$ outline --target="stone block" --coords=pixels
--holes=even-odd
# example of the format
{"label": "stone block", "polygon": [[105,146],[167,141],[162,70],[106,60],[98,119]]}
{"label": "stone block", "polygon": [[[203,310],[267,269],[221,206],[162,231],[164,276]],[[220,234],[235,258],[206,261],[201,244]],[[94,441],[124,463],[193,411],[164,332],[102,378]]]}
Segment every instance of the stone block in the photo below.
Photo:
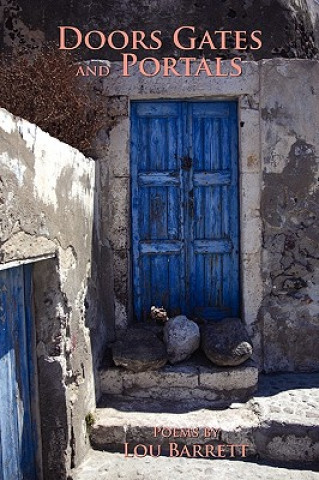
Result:
{"label": "stone block", "polygon": [[129,118],[120,118],[110,132],[110,146],[108,154],[108,163],[114,176],[117,177],[125,177],[129,176],[129,168],[130,164],[129,157],[129,143],[130,139],[129,134],[130,130],[129,125]]}
{"label": "stone block", "polygon": [[211,369],[204,367],[199,367],[199,383],[201,388],[223,391],[228,391],[254,388],[257,386],[258,378],[258,370],[255,364],[250,359],[242,365],[237,367],[229,367],[225,368],[219,367],[214,367]]}
{"label": "stone block", "polygon": [[239,111],[240,139],[241,137],[240,146],[240,173],[259,173],[261,169],[260,156],[260,135],[259,114],[258,110],[250,108],[240,108]]}
{"label": "stone block", "polygon": [[125,389],[136,388],[146,389],[155,388],[162,388],[166,390],[175,387],[194,388],[198,387],[198,371],[189,367],[182,371],[175,371],[167,367],[165,367],[157,371],[136,373],[123,372],[123,381]]}

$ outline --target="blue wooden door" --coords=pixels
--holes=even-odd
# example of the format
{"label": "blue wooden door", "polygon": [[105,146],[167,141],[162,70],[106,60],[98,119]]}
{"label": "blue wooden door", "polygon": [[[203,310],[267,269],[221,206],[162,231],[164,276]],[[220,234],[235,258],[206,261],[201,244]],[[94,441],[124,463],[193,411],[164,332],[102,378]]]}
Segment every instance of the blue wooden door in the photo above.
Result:
{"label": "blue wooden door", "polygon": [[6,480],[36,480],[35,458],[36,444],[35,423],[32,418],[32,406],[34,381],[32,354],[31,290],[31,266],[21,267],[0,271],[0,478]]}
{"label": "blue wooden door", "polygon": [[237,104],[233,102],[144,101],[131,103],[131,153],[132,211],[133,279],[134,312],[137,319],[147,319],[152,305],[165,306],[170,316],[182,313],[192,318],[218,319],[239,314],[239,233],[237,119]]}

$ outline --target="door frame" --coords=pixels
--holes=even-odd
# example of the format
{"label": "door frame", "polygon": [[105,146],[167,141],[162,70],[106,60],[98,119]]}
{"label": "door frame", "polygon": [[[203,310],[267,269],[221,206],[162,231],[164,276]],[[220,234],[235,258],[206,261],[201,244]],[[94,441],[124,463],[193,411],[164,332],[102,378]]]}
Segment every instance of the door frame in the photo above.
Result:
{"label": "door frame", "polygon": [[114,308],[108,317],[108,326],[110,337],[123,331],[133,321],[132,282],[131,230],[130,201],[130,101],[135,100],[146,100],[189,99],[196,101],[234,100],[238,102],[239,181],[240,215],[241,301],[241,316],[253,340],[256,358],[262,357],[262,327],[258,314],[262,302],[264,287],[261,269],[262,239],[262,220],[260,214],[260,201],[262,186],[260,112],[260,74],[258,62],[244,62],[242,75],[238,77],[221,78],[197,77],[163,77],[149,78],[141,76],[137,68],[132,70],[129,78],[119,77],[118,73],[121,69],[121,63],[114,62],[109,76],[103,82],[109,99],[116,102],[118,115],[116,124],[108,134],[109,142],[105,153],[98,166],[101,176],[99,187],[101,196],[100,213],[103,220],[99,232],[101,244],[108,250],[108,260],[104,267],[112,281],[110,291]]}

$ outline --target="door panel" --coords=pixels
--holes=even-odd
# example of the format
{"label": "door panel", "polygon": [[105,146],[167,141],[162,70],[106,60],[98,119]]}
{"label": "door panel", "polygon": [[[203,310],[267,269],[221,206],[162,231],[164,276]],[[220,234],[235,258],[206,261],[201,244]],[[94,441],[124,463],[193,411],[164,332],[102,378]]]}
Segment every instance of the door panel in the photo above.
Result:
{"label": "door panel", "polygon": [[238,214],[238,178],[237,123],[236,102],[156,102],[132,102],[131,119],[132,146],[131,159],[132,185],[132,220],[134,311],[137,319],[147,319],[152,305],[163,306],[168,309],[169,315],[184,313],[192,317],[203,317],[209,319],[216,319],[238,314],[239,303]]}
{"label": "door panel", "polygon": [[238,260],[238,235],[238,171],[237,148],[237,125],[236,104],[231,102],[219,103],[214,104],[205,102],[187,105],[191,124],[192,152],[192,172],[190,172],[190,185],[194,212],[190,221],[190,288],[192,293],[191,304],[191,314],[200,317],[216,319],[238,314],[239,301]]}
{"label": "door panel", "polygon": [[35,480],[36,476],[35,469],[35,451],[36,447],[35,426],[31,415],[33,393],[34,371],[31,346],[32,342],[31,307],[31,266],[21,267],[0,271],[0,329],[0,381],[1,385],[0,394],[0,444],[1,472],[5,480]]}

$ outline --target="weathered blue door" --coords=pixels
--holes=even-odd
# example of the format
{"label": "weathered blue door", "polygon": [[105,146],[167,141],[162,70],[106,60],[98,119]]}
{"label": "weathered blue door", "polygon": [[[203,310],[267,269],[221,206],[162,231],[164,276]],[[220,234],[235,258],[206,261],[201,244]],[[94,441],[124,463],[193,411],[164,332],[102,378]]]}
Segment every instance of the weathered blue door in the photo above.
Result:
{"label": "weathered blue door", "polygon": [[36,442],[35,425],[32,419],[32,406],[34,378],[32,355],[32,348],[31,299],[31,266],[21,267],[0,271],[0,478],[4,480],[36,480],[35,459],[35,446]]}
{"label": "weathered blue door", "polygon": [[165,306],[170,316],[183,313],[192,318],[218,319],[239,314],[239,233],[237,119],[237,104],[232,102],[146,101],[132,102],[131,117],[132,225],[133,261],[134,312],[137,319],[144,319],[148,316],[152,305]]}

